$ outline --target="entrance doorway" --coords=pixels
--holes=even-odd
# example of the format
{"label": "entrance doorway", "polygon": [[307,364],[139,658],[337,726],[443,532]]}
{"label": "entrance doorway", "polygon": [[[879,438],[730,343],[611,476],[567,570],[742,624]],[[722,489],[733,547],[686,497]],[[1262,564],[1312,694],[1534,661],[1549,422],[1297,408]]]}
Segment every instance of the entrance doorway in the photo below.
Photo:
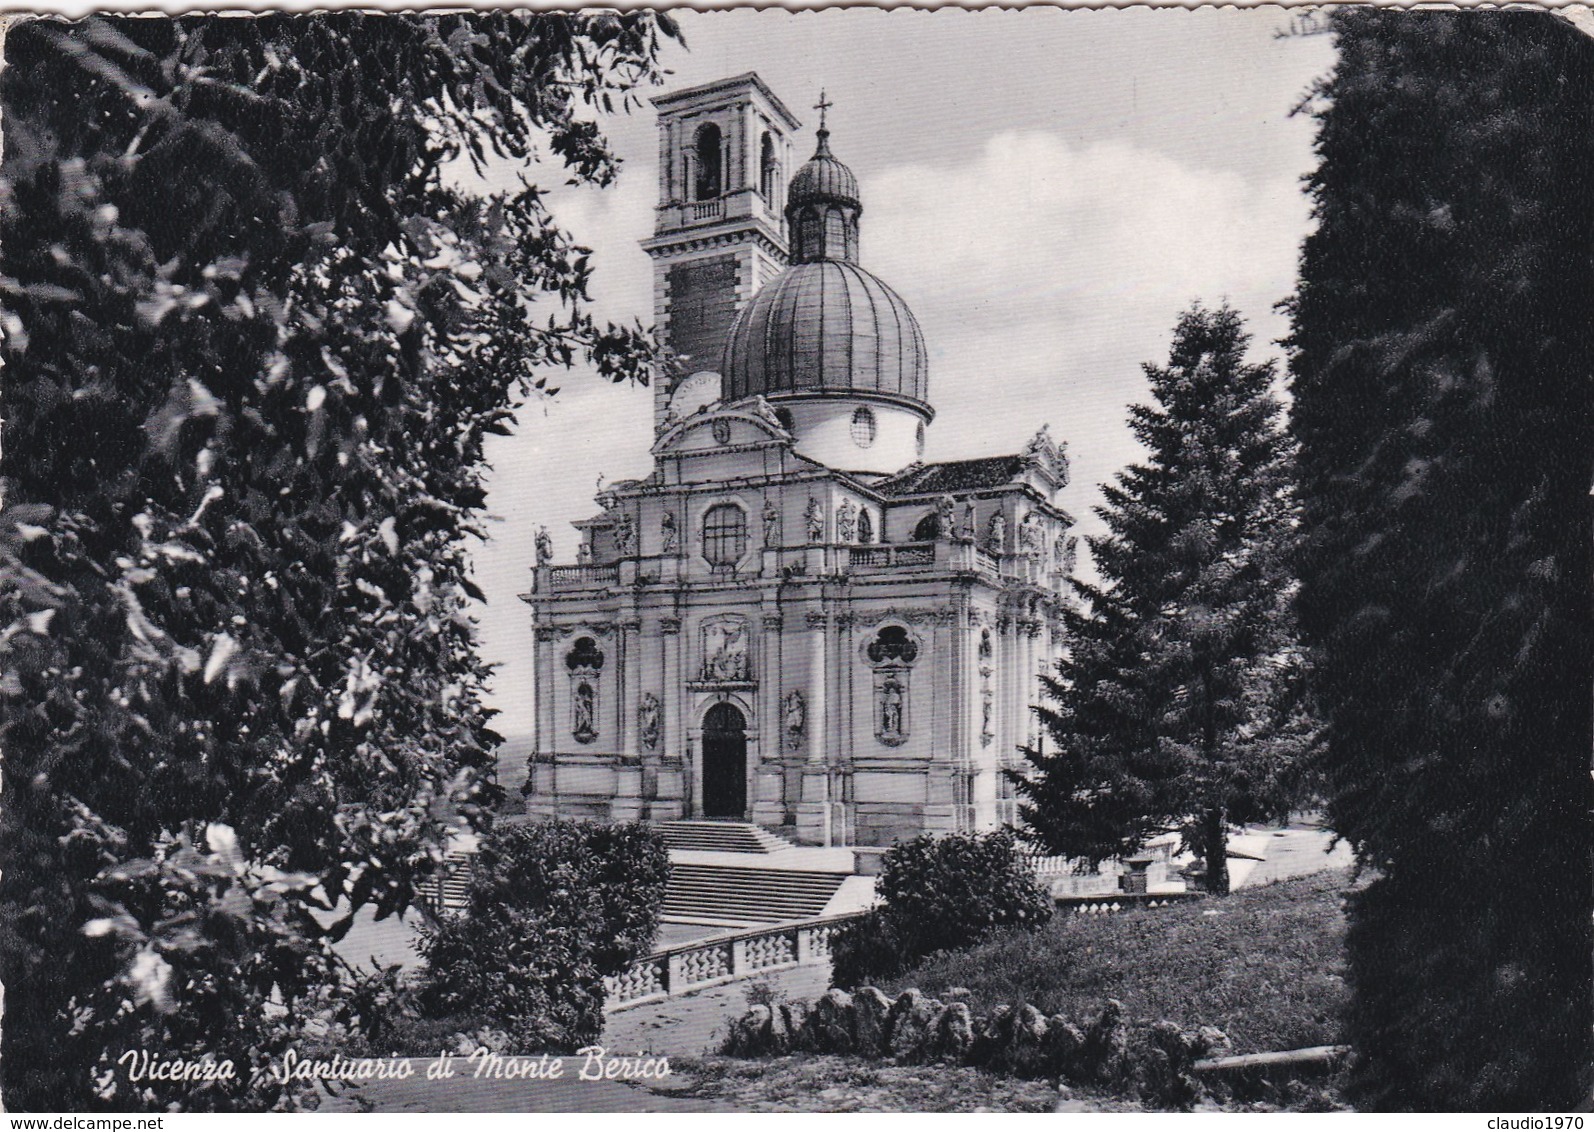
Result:
{"label": "entrance doorway", "polygon": [[744,818],[746,810],[746,721],[740,710],[728,702],[712,706],[704,717],[702,731],[703,813],[705,817],[725,817]]}

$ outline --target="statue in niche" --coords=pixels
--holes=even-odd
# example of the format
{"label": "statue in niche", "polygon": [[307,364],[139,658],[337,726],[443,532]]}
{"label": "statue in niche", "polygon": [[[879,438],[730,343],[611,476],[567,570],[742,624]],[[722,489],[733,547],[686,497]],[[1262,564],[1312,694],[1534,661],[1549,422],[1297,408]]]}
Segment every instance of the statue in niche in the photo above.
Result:
{"label": "statue in niche", "polygon": [[874,526],[871,513],[867,507],[860,507],[858,515],[857,536],[859,544],[871,544],[874,540]]}
{"label": "statue in niche", "polygon": [[546,526],[539,526],[535,539],[536,565],[541,566],[549,565],[553,558],[553,548],[551,536]]}
{"label": "statue in niche", "polygon": [[937,525],[939,538],[949,541],[955,537],[955,503],[951,495],[943,495],[937,505]]}
{"label": "statue in niche", "polygon": [[577,684],[574,694],[574,718],[573,735],[579,742],[589,743],[595,739],[597,734],[595,727],[595,691],[591,684],[584,681]]}
{"label": "statue in niche", "polygon": [[957,535],[963,542],[971,542],[975,539],[976,531],[976,514],[975,507],[972,501],[966,501],[964,511],[964,521]]}
{"label": "statue in niche", "polygon": [[765,546],[773,546],[778,544],[778,540],[780,521],[780,512],[771,498],[766,497],[763,504],[762,517]]}
{"label": "statue in niche", "polygon": [[980,642],[978,648],[978,655],[981,660],[989,660],[992,655],[992,649],[991,634],[989,628],[984,628],[981,632]]}
{"label": "statue in niche", "polygon": [[1065,573],[1071,575],[1075,572],[1077,561],[1078,538],[1068,535],[1065,542],[1060,535],[1059,542],[1063,545],[1060,557],[1060,569]]}
{"label": "statue in niche", "polygon": [[985,692],[982,701],[982,722],[981,741],[982,745],[989,745],[994,737],[994,733],[992,729],[993,701],[990,692]]}
{"label": "statue in niche", "polygon": [[818,543],[823,541],[825,532],[825,521],[823,509],[817,499],[811,496],[808,502],[805,515],[807,539],[811,543]]}
{"label": "statue in niche", "polygon": [[794,750],[801,746],[806,726],[806,702],[800,690],[793,690],[786,696],[783,704],[785,737],[787,746]]}
{"label": "statue in niche", "polygon": [[628,556],[632,553],[635,535],[634,523],[629,512],[621,511],[616,515],[615,536],[616,545],[620,556]]}
{"label": "statue in niche", "polygon": [[748,635],[745,621],[737,619],[709,622],[702,629],[703,653],[703,679],[707,681],[728,682],[744,681],[748,679]]}
{"label": "statue in niche", "polygon": [[662,551],[666,553],[674,552],[678,544],[678,535],[676,518],[674,512],[666,510],[663,514],[661,521]]}
{"label": "statue in niche", "polygon": [[1018,540],[1021,550],[1026,556],[1034,557],[1040,554],[1042,541],[1038,516],[1032,511],[1027,514],[1021,522],[1018,529]]}
{"label": "statue in niche", "polygon": [[880,700],[880,733],[882,738],[899,738],[903,736],[904,689],[901,683],[894,679],[888,679],[881,685]]}
{"label": "statue in niche", "polygon": [[999,510],[992,517],[989,523],[987,533],[987,546],[991,553],[999,555],[1004,552],[1006,539],[1006,521],[1004,515]]}
{"label": "statue in niche", "polygon": [[838,541],[844,543],[852,543],[855,538],[855,510],[854,505],[850,499],[844,499],[838,509],[837,516],[837,523]]}
{"label": "statue in niche", "polygon": [[651,692],[643,696],[638,709],[639,736],[644,748],[651,751],[657,748],[661,734],[661,709],[659,701]]}

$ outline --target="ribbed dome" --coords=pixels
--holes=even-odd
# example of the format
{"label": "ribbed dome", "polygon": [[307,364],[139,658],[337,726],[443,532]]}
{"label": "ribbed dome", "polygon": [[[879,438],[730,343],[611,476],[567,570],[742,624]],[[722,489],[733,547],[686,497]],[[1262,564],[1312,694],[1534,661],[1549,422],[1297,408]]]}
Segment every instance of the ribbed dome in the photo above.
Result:
{"label": "ribbed dome", "polygon": [[883,282],[854,263],[834,259],[794,264],[759,291],[734,324],[721,364],[725,400],[734,401],[757,394],[868,393],[906,402],[928,414],[932,412],[927,401],[927,355],[921,329],[905,302]]}
{"label": "ribbed dome", "polygon": [[817,199],[839,200],[859,204],[859,190],[857,180],[851,169],[833,156],[828,148],[828,131],[820,130],[817,153],[800,168],[791,181],[788,190],[788,207]]}

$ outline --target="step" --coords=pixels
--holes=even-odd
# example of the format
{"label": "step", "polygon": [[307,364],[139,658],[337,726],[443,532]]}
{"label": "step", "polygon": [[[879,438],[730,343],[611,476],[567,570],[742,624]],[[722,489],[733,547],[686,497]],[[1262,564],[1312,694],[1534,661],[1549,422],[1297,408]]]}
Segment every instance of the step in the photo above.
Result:
{"label": "step", "polygon": [[672,850],[735,852],[754,854],[771,854],[794,848],[790,843],[751,823],[727,820],[678,820],[660,823],[659,829],[667,847]]}
{"label": "step", "polygon": [[810,872],[715,865],[673,864],[666,890],[663,912],[671,920],[703,920],[769,922],[809,918],[819,915],[850,874],[835,872]]}

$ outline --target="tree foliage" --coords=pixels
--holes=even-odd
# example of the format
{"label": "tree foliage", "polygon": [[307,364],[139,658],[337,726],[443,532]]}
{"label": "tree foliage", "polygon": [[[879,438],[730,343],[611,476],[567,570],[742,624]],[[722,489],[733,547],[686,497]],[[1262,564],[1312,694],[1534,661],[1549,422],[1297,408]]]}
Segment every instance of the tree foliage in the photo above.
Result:
{"label": "tree foliage", "polygon": [[642,824],[593,825],[570,820],[502,825],[487,838],[473,861],[468,906],[426,933],[422,949],[426,962],[420,1002],[431,1014],[484,1016],[511,1036],[520,1052],[572,1052],[601,1036],[604,999],[603,976],[618,975],[650,948],[658,927],[668,870],[668,855],[659,833]]}
{"label": "tree foliage", "polygon": [[890,978],[935,952],[967,948],[999,927],[1035,928],[1049,921],[1053,911],[1052,900],[1017,853],[1013,833],[1004,829],[983,834],[923,835],[892,846],[884,855],[877,890],[881,906],[839,929],[832,941],[832,979],[836,986],[853,987],[873,979]]}
{"label": "tree foliage", "polygon": [[1211,311],[1195,306],[1178,321],[1167,367],[1145,366],[1155,404],[1131,407],[1131,427],[1150,455],[1103,489],[1107,503],[1097,511],[1110,533],[1089,540],[1102,583],[1074,582],[1087,607],[1067,611],[1070,653],[1042,682],[1049,702],[1037,708],[1055,749],[1026,751],[1029,773],[1014,775],[1030,835],[1054,852],[1099,861],[1129,854],[1158,833],[1181,828],[1207,861],[1209,887],[1227,892],[1226,825],[1274,814],[1288,799],[1291,766],[1309,733],[1295,689],[1299,666],[1288,615],[1288,552],[1293,524],[1288,445],[1273,389],[1275,366],[1244,361],[1249,340],[1239,315],[1227,306]]}
{"label": "tree foliage", "polygon": [[1309,180],[1318,228],[1304,245],[1291,348],[1304,526],[1299,614],[1327,732],[1323,766],[1333,823],[1378,877],[1352,904],[1349,943],[1357,1102],[1378,1109],[1549,1109],[1573,1104],[1590,1057],[1590,558],[1594,420],[1590,403],[1594,153],[1594,43],[1553,15],[1529,13],[1410,13],[1347,8],[1334,17],[1340,61],[1311,96],[1320,165]]}
{"label": "tree foliage", "polygon": [[546,388],[548,370],[588,359],[607,377],[635,376],[648,345],[640,333],[596,326],[587,312],[588,254],[555,225],[535,185],[489,196],[460,189],[463,162],[553,159],[575,183],[608,184],[616,164],[591,120],[654,78],[663,16],[504,13],[382,17],[345,13],[312,17],[34,20],[10,28],[0,90],[4,124],[0,274],[6,408],[0,470],[0,737],[7,775],[0,831],[5,1097],[12,1108],[285,1106],[293,1101],[267,1079],[133,1086],[109,1064],[125,1048],[262,1065],[318,1009],[336,1007],[338,967],[327,945],[361,904],[399,913],[439,859],[454,815],[479,825],[494,797],[483,665],[474,654],[467,538],[480,534],[484,435],[506,431],[517,400]]}

